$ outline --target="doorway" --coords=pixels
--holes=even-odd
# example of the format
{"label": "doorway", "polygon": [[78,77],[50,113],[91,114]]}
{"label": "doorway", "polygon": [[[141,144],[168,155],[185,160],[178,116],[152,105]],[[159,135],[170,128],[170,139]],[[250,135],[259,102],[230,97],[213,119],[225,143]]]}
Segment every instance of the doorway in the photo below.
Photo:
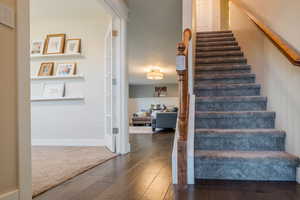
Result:
{"label": "doorway", "polygon": [[[18,31],[17,35],[18,39],[18,51],[19,55],[18,59],[19,79],[19,104],[20,106],[18,120],[20,121],[19,125],[19,157],[20,163],[19,167],[20,181],[20,199],[27,200],[31,198],[31,163],[30,154],[31,150],[30,131],[30,105],[29,101],[30,97],[29,93],[30,83],[30,75],[29,67],[30,57],[28,53],[30,44],[29,35],[29,28],[30,24],[29,17],[29,9],[30,1],[19,0],[18,3],[17,21]],[[116,152],[121,154],[129,152],[130,147],[128,143],[128,127],[124,126],[122,122],[126,121],[127,115],[126,96],[123,98],[124,94],[126,95],[126,70],[125,41],[127,10],[124,8],[107,1],[97,0],[110,14],[114,13],[113,19],[119,20],[119,38],[114,40],[116,44],[115,54],[119,58],[114,65],[120,67],[111,74],[115,74],[111,77],[116,80],[119,84],[115,86],[116,88],[113,93],[112,99],[120,101],[117,103],[112,101],[112,106],[116,111],[118,108],[118,116],[113,116],[112,121],[116,124],[112,124],[112,128],[118,128],[118,133],[112,141],[114,141],[115,146],[111,146],[108,144],[103,132],[99,131],[98,133],[103,134],[103,138],[95,141],[87,140],[67,140],[59,139],[50,141],[52,144],[58,141],[62,143],[68,142],[72,145],[75,144],[79,144],[83,141],[87,143],[82,145],[85,146],[94,142],[95,146],[102,144],[106,145]],[[85,93],[77,92],[77,98],[65,99],[62,100],[71,100],[61,103],[65,107],[70,108],[74,105],[74,101],[78,101],[77,104],[83,104],[82,100]],[[77,78],[79,82],[92,76],[92,74],[88,75],[79,74],[69,79],[76,78],[70,82],[76,82]],[[49,123],[53,127],[49,126],[43,130],[47,131],[55,126],[55,124]],[[46,104],[53,106],[48,102],[38,102],[39,106]],[[41,99],[35,98],[36,102],[41,100],[43,101],[46,99],[39,98]],[[97,66],[102,68],[104,73],[104,64]],[[71,37],[69,39],[73,38],[69,32],[65,33]],[[62,58],[58,58],[60,62],[65,62]],[[24,70],[24,65],[28,65],[28,68]],[[34,77],[36,81],[40,81],[38,77]],[[106,126],[103,119],[102,127]],[[35,140],[35,142],[41,142],[41,140]],[[33,74],[31,74],[31,79],[33,78]],[[117,124],[115,120],[118,117]],[[102,92],[104,96],[104,88]],[[59,113],[56,117],[60,117]],[[33,58],[36,59],[43,59],[41,58]],[[80,121],[74,123],[81,123]],[[58,133],[60,130],[58,127]],[[50,27],[45,27],[46,29]],[[81,55],[76,55],[80,57]],[[118,104],[118,106],[113,105]]]}
{"label": "doorway", "polygon": [[227,30],[229,25],[229,9],[228,4],[229,4],[228,0],[197,0],[196,2],[197,24],[197,31],[199,32],[212,31],[216,31]]}

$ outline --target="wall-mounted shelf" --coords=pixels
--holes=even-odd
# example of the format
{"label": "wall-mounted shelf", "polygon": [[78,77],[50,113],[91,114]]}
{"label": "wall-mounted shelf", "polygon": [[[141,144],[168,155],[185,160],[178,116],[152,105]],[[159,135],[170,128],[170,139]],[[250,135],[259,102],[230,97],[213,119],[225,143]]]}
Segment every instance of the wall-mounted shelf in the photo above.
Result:
{"label": "wall-mounted shelf", "polygon": [[81,53],[77,53],[75,54],[57,54],[41,55],[32,55],[30,56],[32,60],[33,59],[37,59],[52,58],[69,58],[67,59],[74,58],[80,58],[84,57]]}
{"label": "wall-mounted shelf", "polygon": [[84,97],[54,97],[48,98],[44,97],[40,97],[38,98],[33,98],[32,97],[31,102],[38,102],[53,101],[69,101],[80,100],[84,100]]}
{"label": "wall-mounted shelf", "polygon": [[62,76],[33,76],[32,75],[31,80],[51,80],[66,79],[84,79],[84,75],[80,74],[76,75]]}

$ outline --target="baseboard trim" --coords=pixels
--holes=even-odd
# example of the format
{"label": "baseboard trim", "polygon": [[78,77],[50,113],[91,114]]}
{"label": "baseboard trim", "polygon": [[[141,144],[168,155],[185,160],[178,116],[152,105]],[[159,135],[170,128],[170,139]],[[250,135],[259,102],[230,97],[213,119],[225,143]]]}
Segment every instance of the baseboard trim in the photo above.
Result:
{"label": "baseboard trim", "polygon": [[297,183],[300,184],[300,167],[298,167],[297,170],[297,175],[296,180],[297,178]]}
{"label": "baseboard trim", "polygon": [[35,146],[106,146],[106,144],[105,139],[60,139],[62,140],[56,139],[32,139],[32,145]]}
{"label": "baseboard trim", "polygon": [[13,190],[15,191],[8,192],[4,194],[0,195],[0,200],[19,200],[19,191],[17,190]]}

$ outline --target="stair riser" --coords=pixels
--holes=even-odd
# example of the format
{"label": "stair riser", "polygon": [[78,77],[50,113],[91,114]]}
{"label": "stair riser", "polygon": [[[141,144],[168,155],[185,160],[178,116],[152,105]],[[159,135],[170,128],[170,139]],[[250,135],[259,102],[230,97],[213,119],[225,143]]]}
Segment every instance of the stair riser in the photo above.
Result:
{"label": "stair riser", "polygon": [[205,96],[259,96],[260,94],[260,90],[259,88],[255,88],[247,89],[248,88],[242,89],[197,89],[196,87],[195,92],[196,96],[200,96],[198,97]]}
{"label": "stair riser", "polygon": [[246,134],[240,133],[242,134],[195,134],[195,149],[204,150],[224,150],[251,151],[283,151],[284,147],[285,137],[283,136],[275,136],[271,134]]}
{"label": "stair riser", "polygon": [[250,73],[251,71],[250,69],[234,70],[204,70],[196,69],[195,71],[196,75],[199,74],[229,74],[244,73]]}
{"label": "stair riser", "polygon": [[196,55],[196,58],[210,58],[224,56],[243,56],[243,53],[242,52],[238,52],[226,53],[227,52],[221,53],[209,53],[205,52],[205,53],[198,52]]}
{"label": "stair riser", "polygon": [[203,42],[200,43],[196,43],[196,48],[207,47],[226,46],[237,46],[238,44],[237,42],[233,42],[229,41],[225,42],[219,41],[221,42],[211,42],[207,43]]}
{"label": "stair riser", "polygon": [[238,46],[217,46],[213,47],[200,47],[196,48],[196,53],[206,52],[219,51],[231,51],[240,50],[242,49]]}
{"label": "stair riser", "polygon": [[208,129],[260,129],[258,128],[266,129],[270,129],[275,127],[275,119],[272,117],[248,116],[250,117],[237,117],[217,118],[206,118],[200,117],[196,115],[195,123],[195,127],[197,128]]}
{"label": "stair riser", "polygon": [[221,34],[205,34],[197,35],[197,39],[206,38],[210,38],[225,37],[233,37],[235,36],[231,33],[225,33]]}
{"label": "stair riser", "polygon": [[232,31],[230,30],[224,30],[222,31],[205,31],[197,32],[197,37],[198,35],[207,34],[219,34],[228,33],[232,33]]}
{"label": "stair riser", "polygon": [[197,37],[197,42],[212,42],[227,41],[235,41],[235,38],[231,37],[223,37],[209,38]]}
{"label": "stair riser", "polygon": [[262,111],[266,110],[267,106],[267,102],[263,101],[236,102],[198,102],[200,101],[196,102],[196,111]]}
{"label": "stair riser", "polygon": [[210,80],[197,78],[194,80],[196,80],[196,84],[207,84],[211,83],[220,84],[236,84],[251,83],[255,83],[255,78],[253,77],[249,78],[233,78],[229,79],[225,78],[221,79],[222,78],[218,79],[208,79]]}
{"label": "stair riser", "polygon": [[212,59],[197,59],[196,61],[196,65],[214,64],[219,64],[232,63],[245,64],[247,63],[247,59],[241,58],[238,59],[222,57],[216,57]]}
{"label": "stair riser", "polygon": [[208,160],[199,158],[195,158],[195,175],[196,179],[204,179],[227,180],[234,180],[273,181],[296,181],[296,166],[290,164],[279,160],[265,159],[252,160],[228,161]]}

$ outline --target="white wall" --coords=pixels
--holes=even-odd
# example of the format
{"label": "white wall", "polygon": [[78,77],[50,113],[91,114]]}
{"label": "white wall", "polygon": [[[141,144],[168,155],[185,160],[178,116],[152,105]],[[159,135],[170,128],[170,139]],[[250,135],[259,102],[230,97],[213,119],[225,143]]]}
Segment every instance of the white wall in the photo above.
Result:
{"label": "white wall", "polygon": [[[256,73],[258,82],[262,84],[263,91],[263,95],[268,96],[268,109],[276,112],[276,127],[287,131],[287,138],[286,143],[287,151],[300,157],[300,95],[299,91],[300,81],[300,68],[293,65],[286,58],[272,43],[247,17],[239,8],[232,4],[230,7],[230,27],[234,32],[249,61],[252,66],[253,72]],[[300,22],[299,20],[300,16],[299,10],[300,2],[296,0],[292,0],[287,3],[280,0],[264,0],[266,1],[255,0],[249,1],[243,0],[246,7],[252,11],[256,16],[260,18],[277,33],[283,37],[287,41],[300,51],[300,28],[299,30]]]}
{"label": "white wall", "polygon": [[[61,102],[36,102],[32,103],[32,138],[34,144],[52,144],[89,145],[102,144],[104,139],[104,77],[105,35],[111,19],[100,6],[98,12],[90,16],[89,10],[82,10],[81,13],[77,13],[74,17],[70,17],[70,11],[65,12],[69,14],[64,19],[63,15],[58,18],[47,18],[46,12],[53,12],[50,10],[44,10],[45,15],[40,17],[31,17],[31,40],[44,39],[47,34],[60,33],[66,33],[68,38],[82,38],[82,49],[84,57],[79,59],[60,59],[32,60],[31,65],[31,74],[36,75],[41,62],[45,61],[64,62],[78,62],[78,74],[84,74],[85,80],[66,80],[66,96],[79,96],[84,95],[85,101]],[[32,81],[32,96],[40,96],[42,91],[41,86],[42,81]],[[49,82],[57,82],[55,81],[46,81]],[[68,7],[63,8],[68,10]]]}

